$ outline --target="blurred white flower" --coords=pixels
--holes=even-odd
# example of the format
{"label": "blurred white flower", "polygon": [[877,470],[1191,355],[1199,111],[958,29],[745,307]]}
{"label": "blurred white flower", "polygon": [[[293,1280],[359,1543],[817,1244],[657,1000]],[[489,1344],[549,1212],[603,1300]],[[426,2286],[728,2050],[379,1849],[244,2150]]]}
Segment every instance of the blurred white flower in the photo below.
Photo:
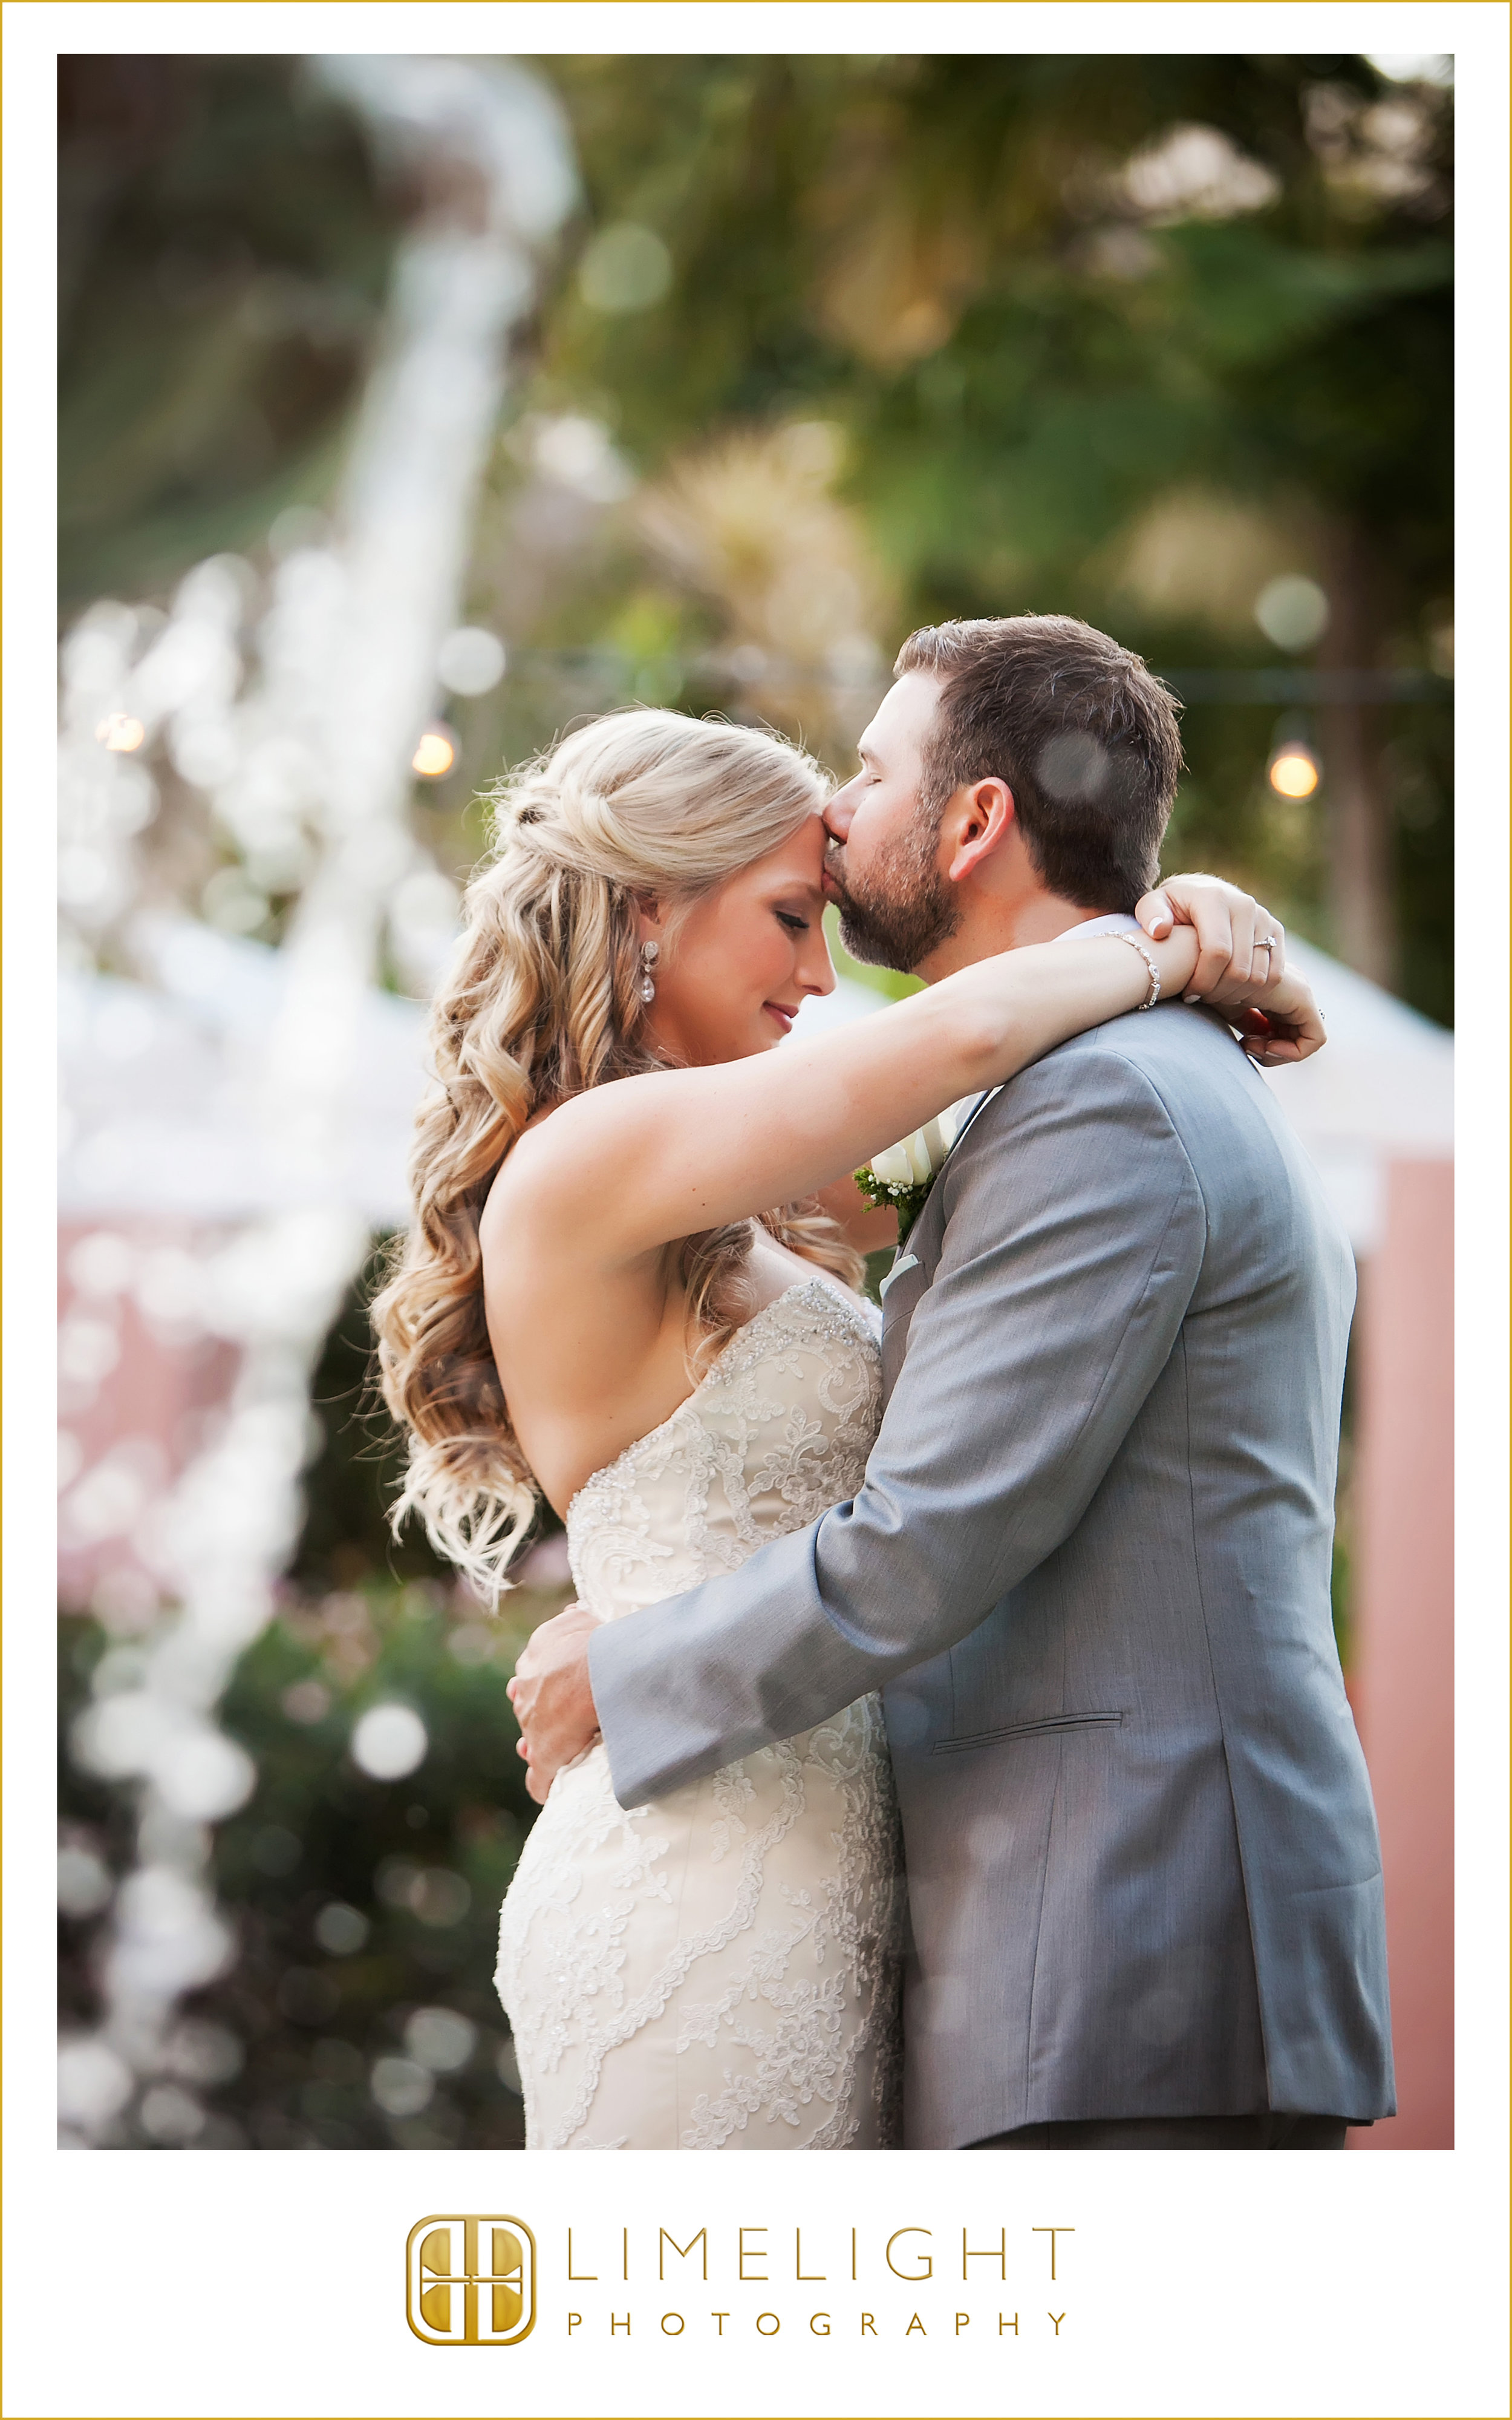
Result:
{"label": "blurred white flower", "polygon": [[64,1498],[60,1513],[63,1541],[70,1547],[85,1546],[130,1531],[148,1498],[151,1481],[125,1448],[115,1449],[93,1466]]}
{"label": "blurred white flower", "polygon": [[628,495],[634,484],[634,475],[614,448],[603,424],[580,415],[564,415],[535,422],[531,431],[531,452],[535,469],[547,477],[594,502],[609,504]]}
{"label": "blurred white flower", "polygon": [[205,2019],[188,2018],[176,2026],[164,2048],[164,2060],[169,2071],[190,2083],[208,2086],[227,2082],[241,2071],[245,2055],[241,2040],[224,2025]]}
{"label": "blurred white flower", "polygon": [[310,1678],[290,1684],[282,1694],[280,1701],[283,1712],[292,1721],[306,1726],[319,1723],[330,1711],[332,1700],[331,1691],[317,1680]]}
{"label": "blurred white flower", "polygon": [[151,2086],[144,2096],[140,2115],[144,2129],[159,2140],[180,2143],[192,2140],[205,2129],[206,2113],[198,2100],[177,2085],[163,2084]]}
{"label": "blurred white flower", "polygon": [[1455,80],[1455,62],[1453,54],[1366,54],[1369,63],[1387,80],[1398,82],[1421,82],[1445,87],[1452,86]]}
{"label": "blurred white flower", "polygon": [[370,1930],[368,1920],[358,1910],[344,1902],[332,1901],[321,1909],[313,1927],[315,1937],[320,1947],[334,1956],[352,1956],[365,1945]]}
{"label": "blurred white flower", "polygon": [[388,2116],[399,2118],[416,2115],[425,2107],[434,2093],[434,2080],[428,2069],[410,2058],[386,2055],[376,2060],[371,2073],[370,2087],[373,2098]]}
{"label": "blurred white flower", "polygon": [[435,2072],[452,2072],[464,2066],[472,2054],[477,2039],[477,2028],[468,2018],[449,2009],[430,2007],[414,2010],[405,2024],[405,2049],[412,2059]]}
{"label": "blurred white flower", "polygon": [[57,2064],[57,2092],[59,2114],[65,2120],[88,2130],[101,2125],[124,2107],[133,2089],[132,2071],[108,2044],[97,2037],[76,2037],[60,2044]]}
{"label": "blurred white flower", "polygon": [[173,1738],[154,1762],[154,1777],[163,1800],[174,1812],[194,1822],[216,1822],[235,1811],[249,1800],[256,1785],[255,1762],[239,1745],[207,1726]]}
{"label": "blurred white flower", "polygon": [[110,1870],[94,1852],[77,1844],[66,1844],[59,1848],[57,1866],[57,1901],[63,1913],[79,1920],[99,1913],[111,1898],[114,1886]]}
{"label": "blurred white flower", "polygon": [[405,876],[395,888],[389,905],[389,939],[402,975],[417,995],[428,995],[455,939],[459,923],[460,896],[455,885],[433,864],[425,863]]}
{"label": "blurred white flower", "polygon": [[485,694],[498,685],[507,668],[504,644],[489,629],[467,625],[450,631],[440,644],[437,659],[438,675],[447,690],[455,694],[469,697]]}
{"label": "blurred white flower", "polygon": [[1270,170],[1240,150],[1227,134],[1216,128],[1200,124],[1177,125],[1134,153],[1110,184],[1119,197],[1151,225],[1167,225],[1188,219],[1224,220],[1267,207],[1278,197],[1281,186]]}
{"label": "blurred white flower", "polygon": [[234,1946],[228,1928],[216,1916],[207,1890],[183,1874],[162,1864],[148,1864],[127,1877],[116,1899],[117,1933],[106,1962],[106,1987],[126,2001],[162,2001],[211,1979],[224,1968]]}
{"label": "blurred white flower", "polygon": [[147,1685],[134,1685],[101,1697],[76,1720],[71,1736],[72,1750],[85,1768],[112,1780],[148,1775],[173,1815],[195,1823],[216,1822],[246,1803],[255,1786],[256,1767],[245,1750],[197,1716]]}
{"label": "blurred white flower", "polygon": [[206,1274],[202,1264],[193,1255],[177,1247],[161,1246],[143,1256],[133,1294],[140,1308],[148,1318],[166,1326],[198,1326],[206,1295]]}
{"label": "blurred white flower", "polygon": [[68,1428],[59,1428],[56,1438],[56,1489],[61,1495],[78,1475],[83,1460],[83,1449],[77,1436]]}
{"label": "blurred white flower", "polygon": [[601,230],[587,245],[579,267],[579,287],[584,301],[592,309],[607,315],[627,314],[649,308],[665,297],[672,282],[672,259],[666,244],[652,229],[631,222],[622,222]]}
{"label": "blurred white flower", "polygon": [[360,1718],[353,1730],[350,1748],[355,1762],[373,1778],[383,1780],[399,1779],[415,1770],[424,1759],[429,1744],[424,1723],[412,1708],[399,1703],[385,1703],[369,1708]]}
{"label": "blurred white flower", "polygon": [[241,866],[227,866],[215,873],[205,885],[200,903],[205,919],[221,930],[233,933],[255,933],[267,918],[270,905],[267,895],[252,882]]}
{"label": "blurred white flower", "polygon": [[66,1264],[69,1277],[81,1293],[103,1298],[118,1295],[129,1285],[135,1264],[135,1253],[125,1236],[101,1229],[84,1237],[71,1249]]}

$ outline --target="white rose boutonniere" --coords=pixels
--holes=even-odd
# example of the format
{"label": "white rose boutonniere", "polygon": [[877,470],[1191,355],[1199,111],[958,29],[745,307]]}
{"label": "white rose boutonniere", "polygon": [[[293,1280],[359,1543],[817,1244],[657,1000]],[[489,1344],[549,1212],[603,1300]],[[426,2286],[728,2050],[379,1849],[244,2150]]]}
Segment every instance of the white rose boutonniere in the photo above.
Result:
{"label": "white rose boutonniere", "polygon": [[855,1171],[855,1182],[865,1197],[878,1206],[894,1208],[897,1213],[900,1249],[922,1209],[937,1175],[955,1142],[977,1096],[953,1105],[899,1142],[877,1154],[868,1166]]}

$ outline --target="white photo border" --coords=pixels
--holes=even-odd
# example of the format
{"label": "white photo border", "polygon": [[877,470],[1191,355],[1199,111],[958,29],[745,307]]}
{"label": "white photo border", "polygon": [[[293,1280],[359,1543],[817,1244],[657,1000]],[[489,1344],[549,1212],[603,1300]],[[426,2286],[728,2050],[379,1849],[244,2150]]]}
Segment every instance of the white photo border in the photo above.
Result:
{"label": "white photo border", "polygon": [[[6,11],[6,2168],[10,2221],[9,2409],[39,2414],[1409,2414],[1505,2411],[1507,14],[1473,0],[835,0],[835,5],[590,5],[588,0],[39,0]],[[846,2163],[669,2166],[657,2154],[201,2154],[191,2164],[145,2150],[78,2160],[54,2149],[50,2099],[52,1869],[37,1854],[52,1803],[52,1537],[36,1511],[47,1497],[51,1341],[42,1283],[54,1263],[49,1185],[38,1173],[54,1132],[52,1074],[39,1044],[53,996],[40,902],[51,895],[53,90],[58,51],[1267,51],[1454,53],[1459,61],[1459,1602],[1463,1606],[1458,1702],[1458,2148],[1326,2163],[1303,2173],[1234,2161],[1023,2154],[1007,2172],[948,2153],[854,2154]],[[487,2357],[438,2365],[406,2328],[401,2278],[410,2227],[428,2212],[515,2213],[540,2244],[541,2310],[532,2335]],[[658,2232],[711,2231],[711,2283],[655,2275]],[[880,2246],[894,2228],[930,2228],[933,2276],[914,2282],[887,2271]],[[964,2226],[973,2245],[1006,2233],[1001,2301],[993,2262],[958,2280]],[[764,2231],[768,2279],[732,2275],[736,2230]],[[1061,2255],[1053,2293],[1043,2229],[1055,2225]],[[858,2233],[857,2278],[846,2275],[850,2230]]]}

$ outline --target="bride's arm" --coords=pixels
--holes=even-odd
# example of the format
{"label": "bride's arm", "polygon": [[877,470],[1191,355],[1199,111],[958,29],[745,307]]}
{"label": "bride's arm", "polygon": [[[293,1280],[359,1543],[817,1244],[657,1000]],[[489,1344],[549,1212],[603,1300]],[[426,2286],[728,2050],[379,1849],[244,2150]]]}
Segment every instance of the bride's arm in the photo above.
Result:
{"label": "bride's arm", "polygon": [[[571,1249],[602,1268],[625,1266],[677,1238],[747,1217],[821,1188],[967,1094],[999,1084],[1072,1035],[1137,1007],[1149,992],[1145,957],[1119,936],[1104,935],[1069,945],[1026,946],[965,968],[916,996],[830,1034],[718,1066],[653,1073],[607,1085],[571,1100],[517,1142],[498,1180],[512,1217],[544,1246],[571,1234]],[[1163,996],[1179,998],[1192,979],[1198,950],[1192,927],[1180,923],[1165,940],[1142,939],[1159,969]],[[1297,1013],[1305,989],[1288,983],[1254,989],[1272,1017]]]}

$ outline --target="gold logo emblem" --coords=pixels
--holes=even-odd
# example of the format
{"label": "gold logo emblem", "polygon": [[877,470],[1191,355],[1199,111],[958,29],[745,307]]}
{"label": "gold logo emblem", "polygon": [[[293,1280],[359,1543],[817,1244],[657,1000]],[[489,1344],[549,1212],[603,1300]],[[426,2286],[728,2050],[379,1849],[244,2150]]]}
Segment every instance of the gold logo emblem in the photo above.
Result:
{"label": "gold logo emblem", "polygon": [[505,2346],[520,2342],[531,2333],[536,2317],[535,2244],[530,2228],[516,2217],[494,2214],[454,2214],[425,2217],[411,2229],[407,2244],[407,2313],[409,2328],[424,2342],[434,2345]]}

